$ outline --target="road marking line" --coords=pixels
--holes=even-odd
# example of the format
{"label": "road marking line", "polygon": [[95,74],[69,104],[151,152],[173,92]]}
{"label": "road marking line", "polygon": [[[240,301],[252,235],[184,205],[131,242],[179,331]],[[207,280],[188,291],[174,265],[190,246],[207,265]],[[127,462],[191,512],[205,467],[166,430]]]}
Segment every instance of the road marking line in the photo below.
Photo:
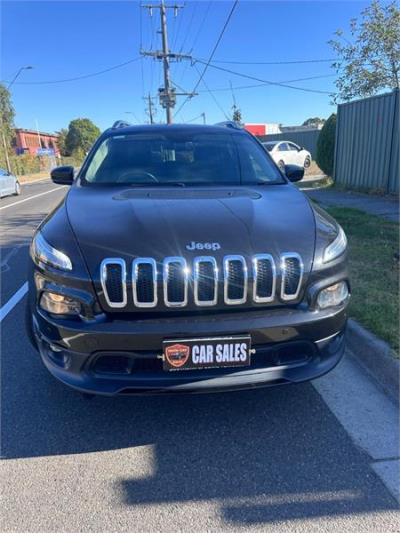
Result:
{"label": "road marking line", "polygon": [[5,305],[0,308],[0,323],[9,313],[22,299],[26,294],[28,291],[28,282],[25,282],[18,290],[8,301]]}
{"label": "road marking line", "polygon": [[50,177],[44,178],[38,180],[28,181],[20,184],[24,187],[34,185],[37,183],[40,183],[46,181],[51,181],[51,178]]}
{"label": "road marking line", "polygon": [[6,206],[0,207],[0,211],[11,207],[28,201],[35,198],[51,193],[57,191],[61,190],[61,188],[65,188],[67,186],[62,186],[60,189],[59,187],[49,190],[51,191],[46,191],[29,197],[19,201],[13,203]]}

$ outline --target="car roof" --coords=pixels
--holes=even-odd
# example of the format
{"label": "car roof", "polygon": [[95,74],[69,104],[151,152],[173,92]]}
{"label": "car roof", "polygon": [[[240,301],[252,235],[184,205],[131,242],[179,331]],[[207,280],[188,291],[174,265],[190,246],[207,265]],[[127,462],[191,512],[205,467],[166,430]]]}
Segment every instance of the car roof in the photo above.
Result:
{"label": "car roof", "polygon": [[244,129],[225,125],[212,125],[190,124],[153,124],[151,125],[132,125],[122,126],[114,128],[112,127],[104,131],[103,135],[116,135],[134,133],[163,133],[169,131],[193,133],[221,133],[244,134],[248,133]]}

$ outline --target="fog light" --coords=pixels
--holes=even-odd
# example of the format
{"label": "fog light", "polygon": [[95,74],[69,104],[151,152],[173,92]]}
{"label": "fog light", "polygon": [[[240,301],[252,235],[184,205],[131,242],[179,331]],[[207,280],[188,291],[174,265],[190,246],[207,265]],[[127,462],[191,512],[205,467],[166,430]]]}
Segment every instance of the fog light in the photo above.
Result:
{"label": "fog light", "polygon": [[76,316],[79,315],[81,308],[80,303],[73,299],[67,296],[60,294],[48,291],[42,293],[40,301],[40,307],[44,310],[52,314],[65,315],[72,315]]}
{"label": "fog light", "polygon": [[318,306],[322,309],[330,307],[337,306],[343,303],[347,298],[349,294],[347,282],[341,281],[322,290],[320,292],[317,299]]}

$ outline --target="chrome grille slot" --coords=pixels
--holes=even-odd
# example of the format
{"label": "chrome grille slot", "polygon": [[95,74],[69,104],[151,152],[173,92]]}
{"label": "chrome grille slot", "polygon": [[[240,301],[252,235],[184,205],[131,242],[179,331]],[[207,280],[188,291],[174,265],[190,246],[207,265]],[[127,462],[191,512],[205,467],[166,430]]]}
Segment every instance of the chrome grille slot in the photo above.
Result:
{"label": "chrome grille slot", "polygon": [[227,305],[238,305],[246,302],[247,296],[247,287],[248,275],[246,262],[243,256],[238,255],[224,256],[224,300]]}
{"label": "chrome grille slot", "polygon": [[132,287],[134,304],[138,307],[149,308],[157,306],[157,266],[155,260],[151,258],[138,258],[133,261],[132,268]]}
{"label": "chrome grille slot", "polygon": [[304,270],[302,259],[297,253],[286,253],[281,255],[281,270],[282,274],[281,285],[281,298],[286,301],[295,300],[298,296],[300,291]]}
{"label": "chrome grille slot", "polygon": [[212,306],[217,304],[218,292],[217,290],[218,270],[216,261],[213,257],[205,256],[194,258],[193,267],[194,293],[194,300],[196,305],[201,306]]}
{"label": "chrome grille slot", "polygon": [[163,266],[164,301],[166,306],[171,307],[183,307],[187,305],[188,299],[188,277],[189,272],[185,258],[179,257],[168,257],[164,259]]}
{"label": "chrome grille slot", "polygon": [[109,306],[115,308],[121,308],[126,306],[127,302],[126,277],[126,265],[124,260],[120,258],[109,258],[102,261],[100,268],[100,276],[101,284],[106,301]]}
{"label": "chrome grille slot", "polygon": [[272,256],[269,254],[258,254],[253,257],[253,300],[257,303],[267,303],[273,301],[275,297],[276,281],[276,270],[275,263]]}

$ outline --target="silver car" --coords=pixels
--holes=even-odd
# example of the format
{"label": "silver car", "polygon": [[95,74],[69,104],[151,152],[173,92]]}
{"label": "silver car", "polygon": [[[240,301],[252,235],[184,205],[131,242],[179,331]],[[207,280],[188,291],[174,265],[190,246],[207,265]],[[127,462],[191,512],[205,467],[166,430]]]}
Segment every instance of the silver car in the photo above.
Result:
{"label": "silver car", "polygon": [[6,170],[0,168],[0,198],[11,195],[17,195],[21,194],[21,186],[16,176],[13,175]]}

